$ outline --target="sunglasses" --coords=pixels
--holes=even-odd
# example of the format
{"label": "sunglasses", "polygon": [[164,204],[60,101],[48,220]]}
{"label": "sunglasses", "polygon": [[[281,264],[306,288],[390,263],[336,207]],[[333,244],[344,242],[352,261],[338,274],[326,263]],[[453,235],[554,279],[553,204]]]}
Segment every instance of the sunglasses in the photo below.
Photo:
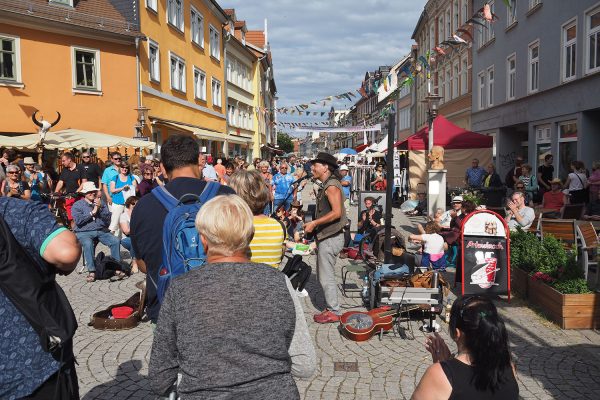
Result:
{"label": "sunglasses", "polygon": [[85,159],[86,158],[90,158],[90,156],[83,156],[81,157]]}
{"label": "sunglasses", "polygon": [[524,186],[518,186],[515,188],[520,189],[524,189]]}
{"label": "sunglasses", "polygon": [[10,174],[19,174],[19,172],[17,171],[11,171],[6,173]]}
{"label": "sunglasses", "polygon": [[119,157],[120,158],[111,158],[115,161],[119,161],[123,159]]}

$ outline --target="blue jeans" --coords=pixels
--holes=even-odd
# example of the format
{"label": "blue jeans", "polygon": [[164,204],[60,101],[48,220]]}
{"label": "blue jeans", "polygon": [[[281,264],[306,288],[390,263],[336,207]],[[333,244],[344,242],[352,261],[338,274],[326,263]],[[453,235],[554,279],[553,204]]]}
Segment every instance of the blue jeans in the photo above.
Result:
{"label": "blue jeans", "polygon": [[281,204],[284,204],[284,205],[283,208],[286,211],[290,209],[291,205],[291,204],[293,200],[292,196],[289,196],[291,197],[284,202],[285,199],[275,199],[274,202],[274,210],[272,211],[276,211]]}
{"label": "blue jeans", "polygon": [[121,260],[120,251],[120,240],[109,232],[97,231],[87,231],[83,232],[74,232],[82,245],[83,253],[87,268],[89,272],[95,272],[95,255],[94,240],[96,239],[103,244],[109,247],[110,251],[112,257],[119,261]]}
{"label": "blue jeans", "polygon": [[121,239],[121,244],[125,249],[129,251],[130,254],[132,259],[136,258],[135,257],[135,254],[132,246],[132,242],[130,237],[128,236],[126,236]]}

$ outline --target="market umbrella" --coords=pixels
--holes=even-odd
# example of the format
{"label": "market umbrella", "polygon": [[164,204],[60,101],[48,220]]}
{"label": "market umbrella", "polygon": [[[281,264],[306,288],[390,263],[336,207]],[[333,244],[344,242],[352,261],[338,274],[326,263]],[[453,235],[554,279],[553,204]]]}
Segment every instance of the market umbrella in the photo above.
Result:
{"label": "market umbrella", "polygon": [[344,148],[339,151],[340,154],[355,155],[357,154],[357,151],[353,149],[349,148]]}

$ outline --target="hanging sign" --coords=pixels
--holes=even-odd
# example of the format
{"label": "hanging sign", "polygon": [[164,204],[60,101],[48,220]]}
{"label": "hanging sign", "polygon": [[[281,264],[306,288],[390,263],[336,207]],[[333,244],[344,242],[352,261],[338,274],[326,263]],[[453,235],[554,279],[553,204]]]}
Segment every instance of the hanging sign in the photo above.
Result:
{"label": "hanging sign", "polygon": [[503,218],[496,213],[488,210],[479,210],[468,215],[463,222],[461,234],[462,262],[462,295],[508,295],[510,301],[510,247],[509,230]]}

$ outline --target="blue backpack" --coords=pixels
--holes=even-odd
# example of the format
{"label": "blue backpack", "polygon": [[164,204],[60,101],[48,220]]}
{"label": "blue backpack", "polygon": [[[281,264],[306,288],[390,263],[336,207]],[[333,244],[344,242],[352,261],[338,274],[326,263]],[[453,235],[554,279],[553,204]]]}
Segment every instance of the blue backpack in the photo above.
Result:
{"label": "blue backpack", "polygon": [[207,182],[205,187],[200,196],[193,194],[185,194],[180,199],[176,199],[162,186],[155,187],[151,193],[158,199],[168,212],[163,225],[163,240],[162,263],[158,273],[157,298],[161,304],[171,279],[175,277],[186,273],[203,265],[206,261],[206,255],[195,226],[195,218],[201,206],[216,195],[221,185],[215,182]]}

